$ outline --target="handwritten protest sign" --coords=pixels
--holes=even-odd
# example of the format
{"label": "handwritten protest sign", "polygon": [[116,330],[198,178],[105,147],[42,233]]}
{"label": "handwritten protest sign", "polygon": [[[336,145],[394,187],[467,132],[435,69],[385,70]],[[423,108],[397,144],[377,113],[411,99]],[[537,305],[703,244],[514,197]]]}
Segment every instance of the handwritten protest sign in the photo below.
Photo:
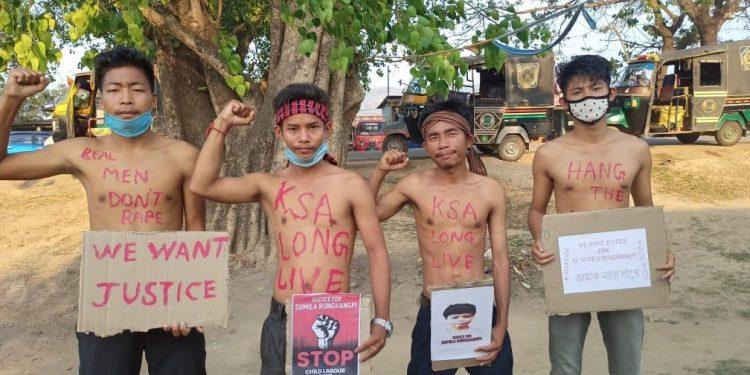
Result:
{"label": "handwritten protest sign", "polygon": [[228,289],[227,285],[228,269],[229,239],[227,233],[211,232],[116,232],[90,231],[84,233],[80,280],[79,311],[77,326],[78,332],[92,332],[100,336],[116,334],[124,330],[143,331],[159,327],[166,323],[184,322],[191,326],[204,325],[227,326],[228,316]]}
{"label": "handwritten protest sign", "polygon": [[361,295],[353,293],[344,293],[340,294],[297,294],[292,296],[291,310],[292,342],[292,375],[327,374],[359,374],[359,365],[358,354],[354,352],[360,340],[361,314]]}
{"label": "handwritten protest sign", "polygon": [[488,345],[491,341],[491,332],[493,321],[494,290],[491,281],[477,281],[473,287],[457,287],[436,289],[431,291],[431,353],[432,367],[433,371],[477,365],[476,357],[481,356],[475,351],[478,347]]}
{"label": "handwritten protest sign", "polygon": [[543,267],[546,305],[548,314],[608,311],[669,306],[669,283],[661,279],[662,272],[655,269],[667,262],[668,240],[662,207],[634,207],[631,208],[546,215],[543,219],[541,240],[544,249],[557,255],[554,260]]}
{"label": "handwritten protest sign", "polygon": [[646,232],[644,228],[630,230],[614,231],[559,237],[558,241],[560,252],[562,272],[563,294],[635,288],[651,287],[648,263],[648,254]]}

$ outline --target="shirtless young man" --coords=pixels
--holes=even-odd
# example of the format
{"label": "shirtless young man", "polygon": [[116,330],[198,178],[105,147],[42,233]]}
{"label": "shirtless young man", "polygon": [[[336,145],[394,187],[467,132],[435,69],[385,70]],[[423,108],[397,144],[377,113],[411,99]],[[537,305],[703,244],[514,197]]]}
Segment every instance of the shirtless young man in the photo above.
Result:
{"label": "shirtless young man", "polygon": [[[91,230],[128,231],[152,231],[205,230],[205,201],[188,190],[198,150],[184,142],[172,140],[151,132],[151,112],[156,102],[153,64],[141,53],[127,47],[118,47],[98,55],[95,61],[95,78],[101,92],[101,101],[105,114],[105,123],[113,130],[113,135],[99,138],[84,137],[65,140],[35,152],[6,155],[10,129],[14,118],[25,99],[44,89],[48,82],[40,73],[23,69],[11,70],[5,90],[0,100],[0,180],[24,180],[44,178],[60,174],[71,174],[81,182],[86,191]],[[126,332],[105,338],[78,332],[80,374],[112,374],[135,375],[139,373],[144,349],[151,374],[205,374],[205,346],[203,333],[183,325],[173,324],[171,330],[153,329],[146,332]]]}
{"label": "shirtless young man", "polygon": [[[490,345],[477,348],[480,365],[467,368],[470,374],[512,374],[513,359],[510,339],[507,333],[510,292],[510,279],[506,229],[506,197],[503,189],[497,181],[487,177],[484,165],[473,150],[473,138],[470,125],[474,118],[466,105],[453,101],[443,101],[428,105],[422,112],[421,129],[424,140],[423,146],[436,166],[428,170],[407,175],[379,200],[377,206],[378,217],[382,221],[394,216],[404,205],[409,204],[414,208],[418,242],[422,259],[423,285],[420,308],[412,335],[411,358],[407,371],[408,375],[435,374],[454,374],[456,370],[434,372],[431,367],[430,339],[431,335],[429,287],[447,285],[485,278],[483,261],[488,230],[492,253],[496,312]],[[391,171],[402,169],[408,165],[407,154],[397,151],[387,151],[371,176],[370,184],[376,196],[384,177]]]}
{"label": "shirtless young man", "polygon": [[[611,67],[608,61],[600,56],[584,55],[575,57],[557,68],[557,80],[563,95],[563,104],[573,117],[574,125],[573,131],[542,146],[536,152],[533,163],[533,195],[527,223],[535,240],[532,251],[535,258],[542,266],[554,260],[554,254],[544,251],[540,241],[542,221],[553,191],[557,213],[613,209],[628,207],[631,194],[636,206],[653,206],[650,180],[651,156],[647,143],[638,138],[607,127],[608,102],[614,99],[615,91],[610,88]],[[597,313],[609,359],[609,371],[613,374],[639,374],[644,325],[642,309]],[[549,316],[549,348],[552,374],[580,374],[584,341],[591,318],[591,313]],[[670,251],[666,264],[658,269],[664,271],[663,279],[674,280],[674,256]]]}
{"label": "shirtless young man", "polygon": [[286,87],[274,97],[273,106],[276,112],[275,136],[286,145],[285,153],[291,164],[276,173],[253,173],[238,177],[218,177],[224,150],[224,139],[232,127],[249,125],[254,119],[255,112],[243,102],[231,101],[221,112],[209,128],[209,134],[199,156],[191,188],[196,193],[215,201],[225,203],[259,202],[263,210],[271,219],[272,231],[278,253],[278,262],[270,313],[263,326],[261,341],[262,374],[285,374],[286,331],[284,305],[290,301],[292,294],[313,293],[344,293],[350,290],[350,268],[356,234],[359,230],[369,257],[371,283],[376,316],[371,325],[371,337],[357,349],[363,362],[381,351],[393,329],[389,317],[390,287],[390,268],[387,250],[368,185],[360,176],[338,167],[327,152],[326,136],[332,133],[328,110],[329,96],[318,87],[307,84],[295,84]]}

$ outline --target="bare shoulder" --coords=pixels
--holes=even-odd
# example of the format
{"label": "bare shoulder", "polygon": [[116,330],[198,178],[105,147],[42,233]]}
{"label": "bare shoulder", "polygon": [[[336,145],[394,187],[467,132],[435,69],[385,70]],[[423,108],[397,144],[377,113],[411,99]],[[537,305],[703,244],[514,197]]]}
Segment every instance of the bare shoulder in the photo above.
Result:
{"label": "bare shoulder", "polygon": [[568,147],[567,140],[568,135],[563,135],[552,140],[544,143],[535,151],[534,160],[535,164],[538,161],[544,161],[556,158],[559,155]]}
{"label": "bare shoulder", "polygon": [[478,183],[479,189],[481,191],[485,198],[491,201],[501,200],[504,201],[505,199],[505,192],[504,188],[500,182],[495,179],[491,177],[478,175],[474,175],[472,179],[476,179],[476,183]]}
{"label": "bare shoulder", "polygon": [[95,158],[94,152],[98,153],[106,150],[100,138],[78,137],[63,140],[55,143],[45,148],[47,150],[68,156],[72,161],[81,160],[87,160],[87,158]]}
{"label": "bare shoulder", "polygon": [[166,137],[162,137],[160,140],[160,144],[172,156],[185,158],[188,157],[198,157],[199,149],[187,142]]}
{"label": "bare shoulder", "polygon": [[410,173],[400,178],[396,183],[395,187],[397,187],[401,190],[405,192],[415,187],[420,186],[427,186],[426,182],[428,182],[430,177],[429,178],[430,171],[428,170],[426,171],[422,171]]}
{"label": "bare shoulder", "polygon": [[636,151],[641,152],[650,152],[650,147],[648,143],[643,139],[639,137],[632,135],[620,132],[620,136],[624,141],[627,144],[631,147]]}
{"label": "bare shoulder", "polygon": [[361,189],[370,189],[368,183],[364,177],[355,172],[347,170],[338,166],[330,166],[332,167],[328,173],[326,178],[330,178],[337,185],[353,193],[360,194],[363,190]]}

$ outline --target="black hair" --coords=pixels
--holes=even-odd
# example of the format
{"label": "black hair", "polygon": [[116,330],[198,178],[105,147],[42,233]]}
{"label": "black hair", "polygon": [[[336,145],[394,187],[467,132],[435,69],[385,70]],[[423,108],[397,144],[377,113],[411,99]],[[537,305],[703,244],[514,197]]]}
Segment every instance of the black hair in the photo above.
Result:
{"label": "black hair", "polygon": [[151,91],[155,93],[155,76],[153,63],[147,56],[135,48],[124,46],[117,46],[101,53],[94,59],[95,73],[95,81],[101,92],[103,85],[103,78],[109,70],[116,68],[130,66],[140,69],[146,76],[150,85]]}
{"label": "black hair", "polygon": [[427,104],[421,112],[419,120],[419,125],[420,131],[424,123],[424,120],[433,113],[441,111],[448,111],[453,112],[465,118],[468,124],[470,129],[473,129],[473,114],[469,107],[462,101],[456,98],[451,98]]}
{"label": "black hair", "polygon": [[444,310],[443,315],[446,319],[451,315],[469,313],[475,315],[476,313],[476,306],[472,304],[466,303],[461,303],[459,304],[454,304],[450,305]]}
{"label": "black hair", "polygon": [[611,83],[611,63],[606,59],[597,55],[580,55],[572,57],[568,62],[558,64],[556,68],[557,82],[564,97],[565,91],[573,77],[578,76],[585,78],[593,82],[601,80],[609,87]]}
{"label": "black hair", "polygon": [[330,99],[327,93],[322,89],[312,84],[304,83],[299,83],[295,84],[291,84],[283,88],[274,98],[272,103],[274,111],[278,110],[279,108],[288,103],[297,100],[312,100],[326,106],[330,106]]}

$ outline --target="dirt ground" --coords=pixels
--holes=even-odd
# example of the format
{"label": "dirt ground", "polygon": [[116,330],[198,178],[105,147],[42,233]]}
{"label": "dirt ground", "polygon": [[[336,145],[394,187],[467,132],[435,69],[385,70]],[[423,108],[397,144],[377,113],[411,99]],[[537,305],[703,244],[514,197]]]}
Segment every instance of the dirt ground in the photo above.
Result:
{"label": "dirt ground", "polygon": [[[665,206],[671,248],[678,258],[678,276],[672,288],[672,308],[646,310],[647,321],[643,360],[644,374],[750,374],[750,190],[747,183],[750,172],[750,144],[744,142],[728,149],[707,143],[696,145],[661,145],[653,147],[655,204]],[[77,305],[81,233],[89,225],[83,188],[70,176],[62,176],[38,181],[0,182],[0,351],[0,374],[71,374],[77,372],[77,344],[74,333]],[[549,371],[547,352],[547,326],[540,272],[529,264],[530,237],[525,224],[532,182],[530,166],[534,153],[527,153],[518,163],[506,163],[492,157],[483,157],[491,175],[503,183],[510,197],[508,218],[510,250],[519,272],[514,274],[509,331],[512,337],[516,374],[543,374]],[[273,266],[261,270],[239,269],[230,276],[231,328],[207,330],[208,374],[257,374],[259,370],[258,344],[262,319],[266,317],[273,276]],[[397,333],[372,364],[374,374],[404,374],[421,282],[420,263],[410,211],[406,209],[383,224],[393,267],[393,297],[391,310]],[[594,318],[583,357],[585,374],[606,374],[606,355],[598,326]],[[366,255],[358,242],[353,267],[355,290],[369,294]],[[367,176],[375,162],[351,162],[349,167]],[[430,167],[430,160],[415,160],[407,172]],[[388,177],[385,189],[404,173]]]}

